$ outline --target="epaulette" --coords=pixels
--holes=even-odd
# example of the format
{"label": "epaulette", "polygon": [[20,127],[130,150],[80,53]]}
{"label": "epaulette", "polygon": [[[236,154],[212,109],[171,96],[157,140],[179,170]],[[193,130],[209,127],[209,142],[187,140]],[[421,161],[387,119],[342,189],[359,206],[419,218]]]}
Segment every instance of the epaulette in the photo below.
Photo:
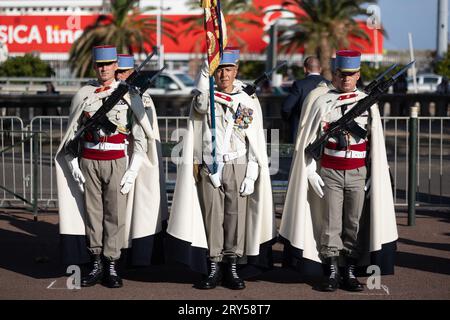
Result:
{"label": "epaulette", "polygon": [[341,101],[344,100],[353,98],[358,96],[358,94],[356,93],[350,93],[348,94],[340,95],[337,100]]}
{"label": "epaulette", "polygon": [[233,106],[233,101],[231,96],[222,92],[214,91],[215,101],[228,107],[232,108]]}
{"label": "epaulette", "polygon": [[95,93],[99,93],[110,89],[112,87],[108,86],[103,86],[98,88],[93,92]]}

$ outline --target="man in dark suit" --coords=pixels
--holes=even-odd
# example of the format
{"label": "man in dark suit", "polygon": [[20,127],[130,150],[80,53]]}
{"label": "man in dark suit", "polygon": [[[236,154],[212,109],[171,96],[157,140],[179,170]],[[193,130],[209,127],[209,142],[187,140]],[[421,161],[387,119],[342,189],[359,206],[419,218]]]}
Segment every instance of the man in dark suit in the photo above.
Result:
{"label": "man in dark suit", "polygon": [[306,97],[321,81],[326,80],[320,75],[321,71],[320,62],[318,58],[314,56],[308,56],[304,62],[304,70],[306,77],[303,79],[295,81],[292,86],[289,95],[284,102],[282,108],[282,118],[290,123],[291,133],[290,142],[295,141],[302,105]]}

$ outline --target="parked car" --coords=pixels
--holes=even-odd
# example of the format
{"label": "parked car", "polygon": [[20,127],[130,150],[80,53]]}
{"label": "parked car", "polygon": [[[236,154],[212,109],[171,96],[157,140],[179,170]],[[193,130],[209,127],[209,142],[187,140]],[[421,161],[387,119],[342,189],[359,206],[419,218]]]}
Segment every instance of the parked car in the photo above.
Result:
{"label": "parked car", "polygon": [[[194,88],[194,80],[189,76],[180,72],[168,71],[163,71],[152,84],[149,89],[150,94],[182,94],[190,95]],[[151,70],[143,70],[138,80],[138,83],[142,83],[153,76],[157,71]]]}
{"label": "parked car", "polygon": [[[418,74],[416,77],[417,83],[417,89],[419,93],[422,92],[436,92],[437,88],[437,87],[442,81],[442,76],[436,74],[430,73],[426,73],[422,74]],[[408,85],[408,92],[413,93],[414,91],[414,87],[413,78],[411,77],[407,79]]]}

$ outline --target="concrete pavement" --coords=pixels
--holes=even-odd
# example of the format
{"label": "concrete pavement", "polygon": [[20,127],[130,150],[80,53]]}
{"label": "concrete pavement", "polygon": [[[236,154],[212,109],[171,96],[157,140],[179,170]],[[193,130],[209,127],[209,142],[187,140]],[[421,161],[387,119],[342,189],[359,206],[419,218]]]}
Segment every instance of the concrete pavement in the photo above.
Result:
{"label": "concrete pavement", "polygon": [[69,290],[66,286],[65,270],[59,263],[58,238],[58,216],[54,213],[41,213],[37,222],[33,221],[31,215],[19,210],[0,209],[0,299],[81,299],[85,300],[104,299],[123,299],[232,300],[238,299],[259,300],[352,299],[450,299],[450,208],[417,209],[416,226],[408,228],[406,213],[399,209],[397,216],[399,235],[395,275],[384,276],[381,281],[383,288],[378,290],[365,289],[363,293],[351,293],[341,290],[334,293],[322,293],[313,289],[313,284],[316,279],[302,279],[296,272],[280,268],[282,245],[277,243],[274,247],[275,268],[255,279],[246,282],[247,288],[238,292],[221,287],[205,291],[194,289],[191,284],[200,277],[181,265],[167,265],[124,272],[124,287],[120,289],[109,289],[99,285],[78,290]]}

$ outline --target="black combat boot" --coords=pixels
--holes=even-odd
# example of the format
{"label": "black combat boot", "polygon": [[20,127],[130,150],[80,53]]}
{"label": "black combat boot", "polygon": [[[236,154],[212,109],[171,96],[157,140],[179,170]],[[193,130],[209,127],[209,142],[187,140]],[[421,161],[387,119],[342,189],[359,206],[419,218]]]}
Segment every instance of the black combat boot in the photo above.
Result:
{"label": "black combat boot", "polygon": [[105,285],[110,288],[119,288],[123,286],[122,279],[118,276],[116,268],[117,268],[117,261],[107,261],[104,280],[104,285]]}
{"label": "black combat boot", "polygon": [[204,277],[201,282],[196,285],[196,288],[201,289],[213,289],[218,285],[219,285],[222,279],[222,272],[221,267],[219,262],[210,261],[209,273],[208,276]]}
{"label": "black combat boot", "polygon": [[346,264],[345,271],[343,277],[343,288],[349,291],[357,292],[365,290],[363,286],[358,280],[354,274],[354,273],[356,266],[356,260],[352,258],[347,258],[346,260]]}
{"label": "black combat boot", "polygon": [[241,279],[237,273],[237,257],[231,257],[227,265],[227,270],[225,276],[225,281],[224,285],[229,288],[235,290],[240,290],[245,288],[245,284],[243,280],[244,279]]}
{"label": "black combat boot", "polygon": [[335,256],[334,257],[326,258],[325,261],[325,276],[326,276],[320,287],[321,292],[322,291],[329,292],[333,292],[337,290],[339,286],[340,281],[340,277],[338,263],[338,258],[339,257]]}
{"label": "black combat boot", "polygon": [[103,263],[100,255],[93,255],[92,269],[89,274],[81,279],[81,286],[84,287],[89,287],[101,282],[103,277],[104,269]]}

